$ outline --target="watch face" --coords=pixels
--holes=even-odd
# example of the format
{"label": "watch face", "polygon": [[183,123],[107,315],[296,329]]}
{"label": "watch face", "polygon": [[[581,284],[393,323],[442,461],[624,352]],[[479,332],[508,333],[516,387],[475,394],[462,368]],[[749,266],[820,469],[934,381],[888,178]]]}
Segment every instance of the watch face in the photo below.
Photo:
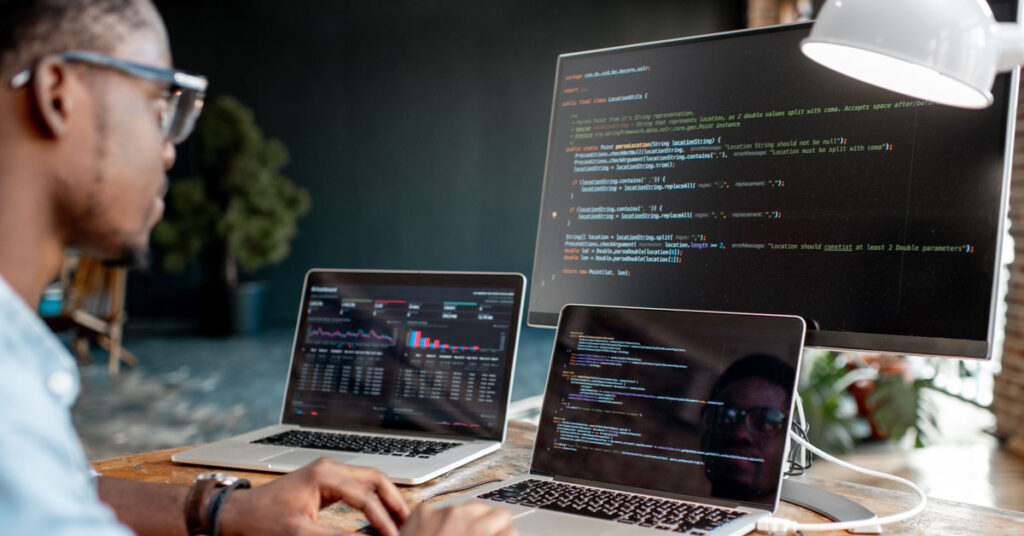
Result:
{"label": "watch face", "polygon": [[238,478],[228,473],[222,472],[207,472],[199,475],[195,478],[195,482],[202,480],[213,480],[220,486],[228,486],[235,482]]}

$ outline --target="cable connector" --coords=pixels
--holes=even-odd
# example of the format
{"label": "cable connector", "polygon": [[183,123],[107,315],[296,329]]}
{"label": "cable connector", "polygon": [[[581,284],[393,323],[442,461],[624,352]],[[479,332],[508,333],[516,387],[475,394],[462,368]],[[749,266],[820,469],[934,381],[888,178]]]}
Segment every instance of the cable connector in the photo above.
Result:
{"label": "cable connector", "polygon": [[767,535],[777,535],[796,534],[798,525],[796,522],[788,519],[775,517],[768,517],[758,521],[756,525],[756,533]]}

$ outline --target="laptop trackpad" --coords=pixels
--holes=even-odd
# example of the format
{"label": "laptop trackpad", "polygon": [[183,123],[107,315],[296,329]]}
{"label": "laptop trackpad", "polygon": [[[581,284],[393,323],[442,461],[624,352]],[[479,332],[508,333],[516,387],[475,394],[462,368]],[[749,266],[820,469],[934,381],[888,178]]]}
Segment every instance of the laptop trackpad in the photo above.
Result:
{"label": "laptop trackpad", "polygon": [[650,531],[627,525],[620,525],[613,522],[594,520],[587,517],[540,510],[536,510],[514,518],[514,525],[520,534],[524,536],[535,535],[554,535],[603,536],[608,535],[649,534]]}
{"label": "laptop trackpad", "polygon": [[284,470],[289,471],[297,469],[322,457],[328,457],[343,462],[349,462],[359,456],[359,454],[337,453],[325,452],[321,453],[293,450],[261,460],[267,464],[271,470]]}

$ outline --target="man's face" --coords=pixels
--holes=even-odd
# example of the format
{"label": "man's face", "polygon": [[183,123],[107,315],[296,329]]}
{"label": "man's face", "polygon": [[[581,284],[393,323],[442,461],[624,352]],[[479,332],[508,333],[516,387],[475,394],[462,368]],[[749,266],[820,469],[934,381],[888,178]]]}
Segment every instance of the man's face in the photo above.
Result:
{"label": "man's face", "polygon": [[[779,477],[779,464],[766,462],[778,458],[785,444],[785,428],[777,429],[758,425],[758,419],[752,414],[734,422],[718,424],[708,432],[707,445],[711,451],[723,453],[733,456],[728,458],[715,458],[707,461],[707,468],[718,493],[735,498],[750,499],[772,491]],[[766,409],[787,412],[788,394],[781,386],[758,377],[749,377],[735,382],[723,390],[719,398],[729,407],[737,410],[755,413]],[[752,460],[766,460],[761,462]]]}
{"label": "man's face", "polygon": [[[72,133],[77,136],[74,159],[78,169],[68,172],[61,182],[70,188],[63,196],[69,245],[97,258],[117,264],[140,265],[146,261],[150,231],[162,216],[166,189],[166,171],[173,163],[175,156],[174,147],[165,140],[160,125],[160,98],[163,88],[157,84],[109,70],[86,66],[75,66],[88,82],[91,97],[80,112],[87,116]],[[162,25],[156,19],[155,27],[132,30],[111,55],[125,60],[161,67],[170,67],[170,57]]]}

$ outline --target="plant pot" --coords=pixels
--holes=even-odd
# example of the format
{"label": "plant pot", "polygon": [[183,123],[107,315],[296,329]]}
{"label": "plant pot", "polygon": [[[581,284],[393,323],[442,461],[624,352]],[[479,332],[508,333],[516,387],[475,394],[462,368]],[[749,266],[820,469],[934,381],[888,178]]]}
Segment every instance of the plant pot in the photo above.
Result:
{"label": "plant pot", "polygon": [[239,335],[249,335],[259,333],[263,330],[263,322],[267,287],[265,283],[257,281],[241,283],[235,286],[214,285],[205,287],[201,294],[200,327],[203,333],[216,336]]}
{"label": "plant pot", "polygon": [[[904,385],[905,389],[898,389],[903,393],[911,393],[915,408],[917,395],[914,384],[913,369],[909,361],[902,356],[890,355],[863,355],[864,362],[859,364],[849,363],[850,370],[865,366],[877,369],[879,375],[877,380],[860,380],[853,383],[847,388],[857,404],[859,414],[869,422],[871,430],[870,440],[883,440],[890,439],[890,434],[880,422],[877,414],[882,407],[882,403],[872,400],[872,396],[878,388],[880,381],[884,383],[886,379],[901,378],[902,382],[896,382],[896,385]],[[906,403],[905,399],[901,397],[893,400],[888,403]],[[915,422],[911,420],[900,429],[904,430]],[[888,382],[890,386],[895,384]]]}

